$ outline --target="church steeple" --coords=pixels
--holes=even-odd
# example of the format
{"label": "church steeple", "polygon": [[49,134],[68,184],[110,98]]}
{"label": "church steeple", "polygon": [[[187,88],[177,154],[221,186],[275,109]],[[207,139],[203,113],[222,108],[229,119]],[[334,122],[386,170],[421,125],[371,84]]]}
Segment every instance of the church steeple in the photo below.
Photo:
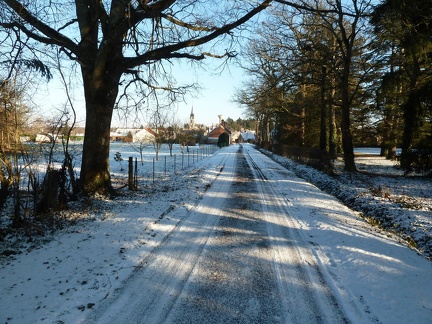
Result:
{"label": "church steeple", "polygon": [[192,107],[190,117],[189,124],[190,128],[194,128],[195,126],[195,121],[194,117],[193,106]]}

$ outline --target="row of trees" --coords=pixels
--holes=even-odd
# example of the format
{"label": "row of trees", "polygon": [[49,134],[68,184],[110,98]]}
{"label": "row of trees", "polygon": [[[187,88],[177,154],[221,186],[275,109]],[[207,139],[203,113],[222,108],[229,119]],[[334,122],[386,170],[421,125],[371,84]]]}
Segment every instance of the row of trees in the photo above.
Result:
{"label": "row of trees", "polygon": [[245,119],[239,118],[237,120],[233,120],[233,119],[228,117],[225,121],[225,127],[232,131],[251,130],[255,130],[257,126],[257,123],[255,118],[249,118]]}
{"label": "row of trees", "polygon": [[343,152],[346,170],[355,171],[353,143],[381,144],[383,154],[390,158],[395,157],[396,147],[402,147],[401,166],[408,169],[411,165],[411,153],[414,148],[432,148],[432,102],[432,28],[432,10],[427,0],[397,1],[387,0],[375,7],[369,0],[301,1],[302,7],[274,6],[259,31],[258,36],[251,40],[245,52],[246,62],[244,68],[253,76],[237,94],[237,101],[247,106],[250,112],[259,122],[261,143],[265,146],[272,142],[288,144],[294,146],[318,147],[334,158],[338,152]]}
{"label": "row of trees", "polygon": [[232,47],[236,40],[232,32],[269,6],[272,0],[256,1],[239,1],[187,0],[136,1],[102,0],[80,0],[57,2],[42,0],[35,1],[3,0],[0,4],[0,27],[6,38],[23,45],[23,51],[15,54],[36,56],[39,60],[45,60],[47,53],[70,61],[72,66],[78,65],[81,75],[86,108],[86,128],[80,177],[80,189],[86,193],[108,193],[112,191],[109,167],[109,134],[113,112],[116,108],[140,109],[146,106],[150,98],[160,106],[163,102],[161,93],[165,93],[164,106],[179,99],[189,86],[176,86],[169,70],[171,63],[181,59],[199,62],[208,57],[228,58],[233,56]]}
{"label": "row of trees", "polygon": [[[257,77],[239,96],[239,101],[247,105],[258,122],[264,144],[273,138],[298,145],[319,146],[333,154],[343,150],[346,170],[355,171],[353,141],[356,135],[352,126],[378,124],[387,152],[393,152],[401,137],[402,164],[407,166],[410,150],[429,137],[430,105],[430,7],[427,0],[405,1],[386,0],[374,8],[371,0],[330,1],[314,0],[219,1],[207,0],[163,0],[159,1],[75,0],[54,3],[48,0],[27,1],[17,0],[2,0],[0,4],[0,29],[1,55],[7,57],[2,63],[12,66],[24,65],[36,70],[48,78],[52,77],[49,66],[68,66],[68,72],[80,72],[86,108],[86,129],[80,177],[80,189],[85,193],[108,193],[112,191],[109,167],[109,134],[113,111],[138,111],[156,102],[156,107],[166,107],[178,100],[194,85],[176,85],[170,71],[170,65],[179,59],[200,62],[208,57],[229,58],[235,56],[234,47],[241,32],[247,31],[246,23],[270,6],[274,8],[260,30],[261,37],[251,42],[247,52],[249,63],[247,69]],[[4,79],[9,81],[12,75],[6,72]],[[70,78],[60,73],[63,80]]]}
{"label": "row of trees", "polygon": [[[71,153],[68,145],[71,131],[70,120],[67,115],[63,113],[49,121],[33,120],[33,110],[25,104],[27,95],[24,85],[10,80],[3,80],[0,84],[0,189],[0,208],[1,210],[10,197],[13,202],[12,226],[19,227],[26,223],[30,219],[40,219],[45,217],[47,212],[54,208],[65,208],[67,201],[78,193],[75,176],[73,161],[75,153]],[[51,136],[51,142],[47,144],[28,144],[23,141],[36,138],[36,133],[42,129]],[[62,152],[62,161],[60,169],[54,167],[55,161],[55,144],[61,140]],[[40,169],[45,166],[45,170]]]}
{"label": "row of trees", "polygon": [[[0,208],[4,205],[9,194],[10,187],[15,195],[19,196],[19,187],[20,165],[18,161],[18,154],[8,154],[13,150],[18,152],[19,138],[16,137],[24,127],[24,121],[23,117],[26,113],[26,108],[22,105],[20,100],[22,96],[21,92],[14,85],[9,82],[2,81],[0,84]],[[13,219],[15,224],[20,219],[19,204],[15,199],[14,206],[16,211]]]}

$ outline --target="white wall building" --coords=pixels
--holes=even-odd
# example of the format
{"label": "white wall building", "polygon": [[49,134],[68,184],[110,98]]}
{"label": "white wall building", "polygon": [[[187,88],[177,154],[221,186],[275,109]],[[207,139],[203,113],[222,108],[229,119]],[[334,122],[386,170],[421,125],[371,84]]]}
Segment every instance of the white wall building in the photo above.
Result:
{"label": "white wall building", "polygon": [[133,135],[132,140],[132,142],[137,143],[135,142],[144,143],[153,143],[155,139],[156,133],[150,129],[146,128],[148,129],[141,129]]}

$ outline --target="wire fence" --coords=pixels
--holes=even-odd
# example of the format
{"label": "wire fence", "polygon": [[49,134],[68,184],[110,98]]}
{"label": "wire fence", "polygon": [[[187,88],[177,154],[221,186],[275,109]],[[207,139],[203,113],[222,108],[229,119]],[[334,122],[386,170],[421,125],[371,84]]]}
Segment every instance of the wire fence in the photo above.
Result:
{"label": "wire fence", "polygon": [[[72,143],[69,152],[74,152],[70,170],[63,166],[64,153],[60,145],[48,147],[47,145],[28,145],[28,151],[19,155],[8,155],[2,162],[12,161],[10,165],[10,175],[15,181],[11,184],[4,188],[4,183],[0,183],[0,227],[9,225],[20,226],[25,221],[45,219],[53,220],[54,210],[59,210],[67,206],[68,199],[77,194],[77,180],[80,174],[82,143]],[[214,145],[205,145],[190,147],[184,147],[177,145],[170,147],[164,144],[157,153],[150,145],[140,150],[128,143],[112,143],[109,156],[111,180],[113,180],[113,187],[120,189],[128,186],[130,190],[136,190],[145,186],[165,182],[176,174],[193,167],[198,162],[215,153],[219,148]],[[126,165],[123,157],[127,157]]]}
{"label": "wire fence", "polygon": [[[220,148],[215,145],[206,145],[183,147],[178,144],[174,144],[171,148],[166,144],[161,146],[157,155],[153,145],[140,148],[130,143],[112,143],[110,147],[110,156],[109,154],[111,176],[123,182],[127,179],[129,187],[132,189],[138,187],[138,183],[142,184],[146,184],[166,179],[170,176],[175,174],[193,165],[199,161],[215,153]],[[19,157],[16,168],[19,172],[19,187],[21,191],[31,191],[30,175],[40,183],[44,179],[48,166],[50,155],[52,160],[51,169],[60,170],[64,159],[63,147],[60,145],[56,145],[50,154],[50,146],[46,145],[32,145],[28,144],[28,154]],[[77,179],[80,175],[80,167],[81,161],[82,143],[72,143],[69,148],[69,152],[73,158],[74,171]],[[31,161],[26,164],[27,160]]]}
{"label": "wire fence", "polygon": [[200,145],[202,146],[185,149],[184,153],[161,153],[157,159],[156,156],[143,158],[131,156],[128,157],[128,166],[127,170],[128,174],[128,185],[131,190],[138,188],[140,184],[153,183],[158,181],[165,180],[171,176],[176,174],[192,166],[207,157],[215,153],[219,148],[215,145]]}

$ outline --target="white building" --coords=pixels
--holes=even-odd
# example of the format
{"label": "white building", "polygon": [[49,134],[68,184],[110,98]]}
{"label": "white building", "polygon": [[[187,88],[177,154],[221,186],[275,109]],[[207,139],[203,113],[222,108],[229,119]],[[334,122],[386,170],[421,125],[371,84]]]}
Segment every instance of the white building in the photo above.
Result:
{"label": "white building", "polygon": [[37,134],[36,137],[35,142],[38,143],[51,143],[53,140],[53,138],[46,134]]}
{"label": "white building", "polygon": [[247,142],[252,142],[256,141],[256,133],[255,131],[247,130],[242,130],[241,135],[241,137],[242,141]]}
{"label": "white building", "polygon": [[141,129],[133,135],[132,140],[132,142],[137,143],[135,142],[142,143],[153,143],[155,139],[156,135],[156,133],[150,129],[148,128],[144,129]]}

